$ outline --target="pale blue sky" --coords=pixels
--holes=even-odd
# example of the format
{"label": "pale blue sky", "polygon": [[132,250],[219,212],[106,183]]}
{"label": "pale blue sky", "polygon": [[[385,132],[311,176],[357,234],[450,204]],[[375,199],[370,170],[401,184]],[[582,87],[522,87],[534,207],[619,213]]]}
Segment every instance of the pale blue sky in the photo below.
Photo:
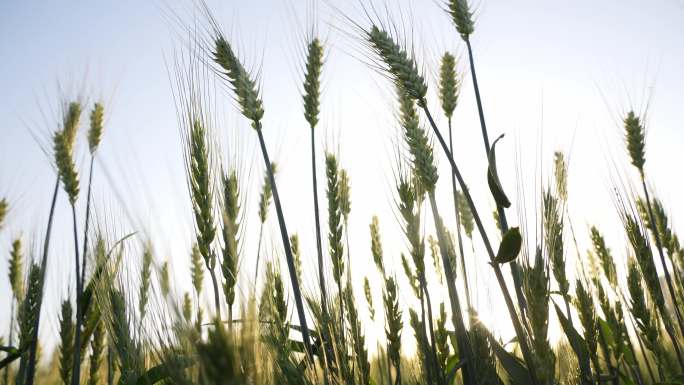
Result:
{"label": "pale blue sky", "polygon": [[[547,168],[554,149],[570,150],[570,210],[581,251],[587,247],[587,225],[598,223],[617,254],[624,254],[624,241],[609,192],[612,170],[606,160],[614,160],[633,177],[625,159],[617,113],[650,102],[646,168],[655,189],[673,215],[676,229],[684,212],[680,166],[684,163],[684,118],[681,113],[684,59],[684,3],[680,0],[644,1],[522,1],[484,0],[479,2],[473,44],[490,137],[507,132],[498,157],[504,185],[511,193],[515,188],[515,169],[521,168],[528,209],[538,188],[533,182],[537,168]],[[114,226],[121,232],[136,230],[149,234],[155,242],[157,259],[170,256],[182,291],[188,289],[187,256],[192,226],[168,67],[183,38],[179,23],[168,16],[172,9],[187,23],[192,23],[192,3],[124,1],[108,2],[2,2],[0,10],[0,195],[7,195],[14,207],[0,238],[0,271],[4,271],[11,237],[42,238],[55,173],[30,132],[46,143],[57,122],[58,82],[70,98],[80,90],[87,100],[104,99],[108,118],[95,177],[94,197],[100,221],[121,218]],[[351,252],[355,283],[372,269],[367,228],[372,214],[379,214],[389,259],[397,260],[404,248],[399,226],[393,216],[391,177],[396,131],[392,118],[393,99],[388,82],[363,63],[371,60],[338,12],[321,3],[317,23],[329,54],[325,68],[319,148],[339,148],[342,166],[349,169],[352,183]],[[264,132],[273,158],[281,164],[280,188],[290,231],[301,234],[306,261],[313,261],[314,249],[309,180],[308,132],[302,116],[299,92],[300,37],[306,29],[306,10],[305,1],[210,1],[221,26],[234,38],[248,67],[261,68],[265,109]],[[413,21],[411,36],[433,93],[437,58],[446,49],[465,57],[462,42],[436,0],[386,1],[397,23]],[[485,165],[471,82],[467,74],[453,124],[457,133],[456,154],[491,230],[488,212],[492,209],[484,178]],[[56,232],[52,246],[45,334],[57,331],[57,300],[66,294],[72,271],[71,239],[66,235],[71,221],[63,194],[57,211]],[[221,119],[216,131],[221,138],[239,138],[241,156],[248,165],[253,162],[250,197],[257,198],[262,167],[251,130],[236,113],[226,94],[219,91]],[[472,261],[482,289],[478,301],[485,320],[506,334],[510,326],[495,324],[498,288],[484,285],[492,276],[479,253]],[[245,276],[250,278],[256,246],[256,208],[250,199],[249,228],[244,266]],[[443,180],[438,188],[444,213],[451,213],[446,164],[437,150]],[[267,250],[280,250],[275,223],[268,223]],[[357,20],[364,21],[345,1],[329,1]],[[81,174],[88,170],[85,145],[77,152]],[[0,278],[0,308],[6,308],[8,285]],[[305,287],[314,288],[314,266],[307,264]],[[439,106],[432,93],[429,102],[436,114]],[[515,208],[509,211],[509,222],[517,223]]]}

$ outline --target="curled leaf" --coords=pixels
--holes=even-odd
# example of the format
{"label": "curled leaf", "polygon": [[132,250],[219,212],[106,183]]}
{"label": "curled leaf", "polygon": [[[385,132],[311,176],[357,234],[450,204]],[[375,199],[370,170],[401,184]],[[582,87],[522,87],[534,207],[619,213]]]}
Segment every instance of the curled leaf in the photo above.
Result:
{"label": "curled leaf", "polygon": [[496,164],[495,148],[498,141],[503,138],[504,134],[501,134],[492,144],[491,148],[488,155],[488,162],[487,179],[490,190],[498,206],[506,208],[510,207],[511,203],[502,188],[498,175]]}
{"label": "curled leaf", "polygon": [[510,262],[516,259],[521,249],[522,242],[522,238],[518,227],[511,227],[504,235],[501,242],[496,256],[494,260],[494,263],[502,264]]}

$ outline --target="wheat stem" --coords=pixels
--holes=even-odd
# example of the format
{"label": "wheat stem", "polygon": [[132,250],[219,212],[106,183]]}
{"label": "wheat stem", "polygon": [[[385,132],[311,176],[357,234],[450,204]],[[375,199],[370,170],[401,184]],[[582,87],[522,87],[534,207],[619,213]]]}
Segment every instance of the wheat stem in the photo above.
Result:
{"label": "wheat stem", "polygon": [[[82,262],[80,282],[82,288],[85,282],[87,260],[88,244],[88,240],[90,219],[91,197],[91,189],[93,176],[94,154],[90,157],[90,165],[86,203],[85,223],[84,228],[83,258]],[[77,324],[78,326],[81,320],[77,320]]]}
{"label": "wheat stem", "polygon": [[311,127],[311,149],[312,171],[312,177],[314,210],[316,233],[316,239],[318,270],[318,278],[321,295],[321,305],[322,311],[327,313],[327,296],[325,282],[321,237],[320,216],[317,183],[317,176],[316,159],[315,144],[314,127]]}
{"label": "wheat stem", "polygon": [[428,293],[426,280],[423,273],[422,282],[423,292],[426,300],[428,320],[428,329],[430,333],[430,342],[433,368],[432,369],[437,377],[437,384],[443,384],[444,380],[441,370],[439,370],[438,363],[436,346],[435,341],[435,335],[433,326],[434,324],[432,308],[432,304],[429,292]]}
{"label": "wheat stem", "polygon": [[296,268],[292,254],[291,247],[277,188],[272,170],[270,166],[271,164],[265,144],[261,128],[256,128],[258,139],[272,189],[274,202],[278,219],[282,239],[292,286],[294,293],[295,304],[300,322],[303,341],[309,359],[313,359],[313,354],[310,339],[299,283],[296,276]]}
{"label": "wheat stem", "polygon": [[257,252],[255,269],[254,284],[254,290],[256,293],[257,285],[257,281],[259,273],[259,269],[260,255],[262,241],[263,235],[263,230],[264,224],[265,223],[261,222],[259,229]]}
{"label": "wheat stem", "polygon": [[[463,275],[466,298],[466,301],[468,309],[473,309],[472,303],[470,295],[470,290],[466,268],[461,231],[461,220],[459,211],[458,192],[455,175],[451,173],[452,190],[454,202],[454,207],[456,222],[457,239],[461,263],[461,270]],[[453,155],[452,120],[450,116],[448,119],[449,137],[449,149]]]}
{"label": "wheat stem", "polygon": [[[487,159],[489,158],[490,146],[479,88],[475,69],[473,53],[469,37],[464,38],[467,47],[470,67],[473,83],[474,90],[483,140],[486,153],[485,154]],[[511,273],[513,278],[516,295],[523,321],[526,322],[526,313],[527,307],[521,287],[520,268],[516,261],[510,262]],[[503,207],[497,205],[497,209],[502,236],[508,231],[508,226],[506,216]]]}
{"label": "wheat stem", "polygon": [[82,333],[79,320],[83,317],[83,310],[81,305],[83,294],[83,288],[80,277],[79,258],[79,247],[78,238],[77,219],[75,205],[73,202],[71,206],[72,210],[73,229],[76,273],[77,284],[76,309],[76,320],[77,318],[74,342],[74,351],[72,375],[71,385],[80,385],[80,367],[81,362],[80,357],[81,335]]}
{"label": "wheat stem", "polygon": [[[26,385],[33,385],[35,374],[36,359],[37,355],[38,334],[40,323],[40,319],[44,285],[47,266],[47,260],[53,220],[56,201],[59,190],[60,177],[57,176],[53,193],[48,219],[47,227],[44,242],[40,268],[40,293],[38,299],[38,311],[35,317],[35,325],[33,329],[33,336],[32,336],[27,365],[25,369],[26,371]],[[20,367],[20,373],[24,371]]]}

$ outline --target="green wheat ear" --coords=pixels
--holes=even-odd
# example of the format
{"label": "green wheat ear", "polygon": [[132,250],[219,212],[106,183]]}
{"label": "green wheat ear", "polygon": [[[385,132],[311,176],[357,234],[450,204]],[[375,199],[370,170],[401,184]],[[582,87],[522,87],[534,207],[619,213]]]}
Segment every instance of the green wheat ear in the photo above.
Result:
{"label": "green wheat ear", "polygon": [[[269,208],[272,196],[272,187],[269,178],[268,173],[265,173],[262,189],[259,202],[259,216],[261,223],[265,223],[267,218]],[[271,162],[271,170],[274,176],[277,172],[277,165],[275,162]]]}
{"label": "green wheat ear", "polygon": [[161,292],[164,297],[167,297],[170,291],[170,281],[169,262],[165,260],[161,267],[160,276],[160,284]]}
{"label": "green wheat ear", "polygon": [[190,130],[189,140],[187,144],[189,155],[188,166],[191,191],[191,197],[197,230],[197,244],[200,252],[203,257],[208,268],[213,268],[214,258],[211,249],[211,245],[215,237],[216,230],[214,222],[212,203],[213,201],[209,160],[209,153],[207,136],[205,127],[199,120],[195,119]]}
{"label": "green wheat ear", "polygon": [[23,256],[21,239],[19,237],[13,241],[10,255],[8,276],[13,296],[17,301],[21,301],[24,295],[23,268]]}
{"label": "green wheat ear", "polygon": [[88,132],[88,138],[89,148],[92,155],[97,149],[101,140],[103,130],[104,110],[104,106],[100,103],[95,103],[90,115],[90,128]]}
{"label": "green wheat ear", "polygon": [[18,315],[19,333],[19,347],[28,347],[34,337],[35,329],[35,321],[39,311],[42,284],[41,279],[41,267],[34,262],[29,269],[28,280],[25,297],[19,307]]}
{"label": "green wheat ear", "polygon": [[370,30],[366,32],[366,38],[371,45],[372,49],[378,54],[387,67],[387,71],[395,81],[403,87],[411,98],[418,102],[421,107],[424,105],[427,91],[427,86],[424,77],[420,74],[415,61],[401,46],[397,44],[387,32],[373,25]]}
{"label": "green wheat ear", "polygon": [[342,242],[342,225],[341,220],[342,212],[340,206],[340,190],[339,171],[337,158],[332,153],[326,153],[326,163],[327,188],[326,192],[328,200],[328,212],[329,232],[328,236],[330,255],[333,266],[333,277],[337,285],[340,285],[342,276],[345,268],[343,259],[344,249]]}
{"label": "green wheat ear", "polygon": [[297,233],[290,235],[290,242],[291,246],[292,254],[294,258],[295,268],[298,280],[301,282],[302,280],[302,270],[301,251],[299,241],[299,237]]}
{"label": "green wheat ear", "polygon": [[79,192],[79,179],[73,157],[73,153],[77,130],[79,120],[81,111],[80,104],[73,102],[69,106],[64,122],[64,126],[62,130],[55,132],[53,136],[53,148],[55,160],[59,176],[63,183],[66,192],[72,205],[76,202]]}
{"label": "green wheat ear", "polygon": [[385,291],[383,295],[383,299],[385,310],[386,323],[387,323],[385,331],[388,345],[388,353],[389,359],[394,367],[396,372],[396,383],[400,385],[401,381],[400,363],[401,365],[401,336],[403,327],[402,318],[402,312],[399,307],[397,286],[394,277],[388,277],[385,281]]}
{"label": "green wheat ear", "polygon": [[235,285],[237,281],[239,257],[239,214],[240,208],[239,185],[236,171],[234,170],[229,174],[223,176],[223,230],[222,232],[224,244],[222,251],[223,255],[223,260],[221,266],[221,270],[225,280],[225,284],[223,286],[224,292],[229,309],[231,309],[235,298]]}
{"label": "green wheat ear", "polygon": [[473,15],[467,0],[449,0],[447,3],[447,11],[452,18],[452,20],[461,36],[464,41],[467,41],[474,30]]}
{"label": "green wheat ear", "polygon": [[350,197],[351,189],[350,180],[348,172],[344,169],[340,169],[339,174],[339,199],[340,209],[345,223],[347,223],[348,219],[351,209],[351,195]]}
{"label": "green wheat ear", "polygon": [[219,35],[215,40],[215,50],[213,54],[213,60],[225,70],[225,73],[236,95],[236,98],[244,116],[252,121],[252,127],[258,130],[262,129],[261,122],[264,112],[263,106],[259,94],[259,90],[256,83],[250,76],[233,51],[231,45],[225,40],[223,36]]}
{"label": "green wheat ear", "polygon": [[182,313],[184,320],[188,323],[190,323],[192,319],[192,302],[190,294],[187,292],[185,292],[183,298],[182,309]]}
{"label": "green wheat ear", "polygon": [[192,245],[191,258],[191,277],[193,286],[198,296],[202,291],[204,276],[204,267],[202,263],[202,256],[196,243]]}
{"label": "green wheat ear", "polygon": [[73,363],[74,341],[74,331],[75,331],[72,306],[69,300],[66,300],[62,303],[60,321],[60,345],[59,349],[60,353],[59,368],[60,377],[64,384],[69,384],[71,377],[71,371]]}
{"label": "green wheat ear", "polygon": [[644,280],[654,302],[658,309],[662,311],[665,305],[665,302],[653,257],[651,247],[646,236],[635,218],[628,215],[625,219],[625,228],[630,244],[634,250],[634,254]]}
{"label": "green wheat ear", "polygon": [[554,154],[554,173],[556,181],[556,189],[557,193],[561,200],[567,201],[567,164],[563,152],[557,151]]}
{"label": "green wheat ear", "polygon": [[100,365],[101,367],[104,350],[105,338],[105,333],[104,322],[100,321],[96,325],[91,342],[90,370],[89,371],[88,385],[98,385],[99,381]]}
{"label": "green wheat ear", "polygon": [[397,92],[400,108],[399,118],[403,129],[404,138],[407,144],[412,157],[412,163],[418,177],[420,190],[428,192],[434,191],[438,178],[437,170],[434,164],[434,158],[432,149],[425,131],[421,128],[417,111],[414,102],[409,96],[405,89],[398,85]]}
{"label": "green wheat ear", "polygon": [[374,321],[375,319],[375,309],[373,303],[372,294],[370,284],[368,278],[369,277],[364,277],[364,293],[368,308],[370,318]]}
{"label": "green wheat ear", "polygon": [[2,230],[4,223],[5,218],[9,209],[9,204],[6,198],[2,198],[1,200],[0,198],[0,230]]}
{"label": "green wheat ear", "polygon": [[76,102],[72,102],[68,105],[66,114],[64,118],[63,125],[63,130],[65,134],[67,144],[70,151],[72,150],[75,143],[82,110],[80,103]]}
{"label": "green wheat ear", "polygon": [[[469,205],[468,206],[467,201],[463,192],[459,190],[457,191],[457,195],[459,214],[461,220],[461,224],[467,237],[472,240],[473,233],[474,229],[474,217]],[[497,218],[498,221],[498,215]]]}
{"label": "green wheat ear", "polygon": [[149,297],[149,293],[151,281],[151,273],[152,255],[151,246],[147,245],[145,248],[143,255],[143,262],[141,272],[141,278],[139,290],[139,307],[140,321],[142,322],[146,314],[146,310]]}
{"label": "green wheat ear", "polygon": [[439,88],[439,96],[442,108],[446,117],[450,119],[452,116],[457,104],[460,84],[456,72],[456,60],[454,56],[447,52],[442,57],[440,69]]}
{"label": "green wheat ear", "polygon": [[617,276],[615,263],[610,250],[606,245],[604,238],[596,227],[592,226],[590,230],[590,235],[595,256],[597,255],[605,275],[612,288],[617,288]]}
{"label": "green wheat ear", "polygon": [[374,262],[376,266],[383,276],[383,278],[385,274],[385,270],[383,260],[383,254],[382,243],[380,235],[379,224],[379,220],[377,216],[373,216],[369,228],[370,228],[371,244],[371,250]]}
{"label": "green wheat ear", "polygon": [[643,169],[645,162],[645,131],[642,125],[640,118],[636,116],[634,112],[630,111],[624,120],[625,136],[628,152],[631,158],[631,162],[639,171],[642,176],[644,172]]}
{"label": "green wheat ear", "polygon": [[318,117],[320,110],[320,78],[322,70],[323,60],[323,48],[318,38],[314,38],[308,45],[307,49],[306,68],[303,87],[304,91],[303,99],[304,103],[304,117],[313,129],[318,124]]}
{"label": "green wheat ear", "polygon": [[593,362],[597,365],[597,357],[596,353],[597,349],[598,339],[597,335],[599,326],[595,310],[593,299],[590,292],[585,287],[581,280],[576,280],[576,297],[575,306],[578,311],[580,321],[584,330],[584,337]]}

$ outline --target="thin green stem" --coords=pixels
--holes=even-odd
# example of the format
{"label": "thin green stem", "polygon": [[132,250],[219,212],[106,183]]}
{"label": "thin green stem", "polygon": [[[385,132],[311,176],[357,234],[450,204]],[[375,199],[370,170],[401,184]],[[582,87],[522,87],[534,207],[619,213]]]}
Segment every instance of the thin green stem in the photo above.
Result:
{"label": "thin green stem", "polygon": [[437,354],[435,340],[435,336],[433,327],[434,323],[433,318],[432,305],[430,295],[427,289],[427,285],[426,280],[424,274],[423,275],[421,280],[422,282],[421,286],[426,300],[428,321],[428,331],[429,329],[433,369],[434,373],[437,378],[437,383],[442,385],[444,380],[442,375],[442,371],[439,369],[438,364]]}
{"label": "thin green stem", "polygon": [[263,221],[260,225],[260,227],[258,241],[257,253],[255,271],[254,286],[254,290],[256,294],[257,286],[257,282],[259,271],[260,253],[263,234],[263,230],[264,224]]}
{"label": "thin green stem", "polygon": [[[471,73],[478,111],[479,118],[486,155],[486,159],[489,159],[490,146],[479,88],[474,63],[474,58],[470,41],[467,37],[465,40],[467,48]],[[521,275],[520,268],[516,261],[511,261],[510,266],[512,275],[518,304],[522,314],[522,320],[526,323],[525,313],[527,308],[525,299],[522,292]],[[508,225],[505,213],[503,207],[497,204],[497,209],[502,236],[508,230]]]}
{"label": "thin green stem", "polygon": [[[93,175],[94,155],[91,155],[88,185],[86,204],[85,222],[84,229],[83,258],[82,262],[81,275],[81,287],[84,287],[85,283],[86,269],[87,262],[88,242],[89,229],[90,219],[91,195],[91,191]],[[77,324],[81,321],[77,320]]]}
{"label": "thin green stem", "polygon": [[[421,278],[418,279],[421,281],[420,286],[420,291],[419,298],[421,306],[421,329],[416,331],[420,335],[419,339],[420,338],[427,342],[428,340],[425,331],[426,324],[425,295],[426,291],[423,286]],[[434,369],[432,364],[433,364],[434,339],[432,339],[428,342],[430,345],[430,352],[424,352],[424,355],[426,358],[424,363],[426,371],[426,379],[428,384],[432,384],[433,382],[432,378]],[[436,359],[436,351],[434,356]],[[430,322],[431,327],[432,322]],[[429,354],[429,359],[427,358]]]}
{"label": "thin green stem", "polygon": [[38,340],[38,335],[43,296],[43,291],[47,266],[48,251],[51,237],[51,233],[57,196],[59,191],[60,178],[58,176],[56,180],[51,203],[43,249],[43,253],[41,261],[41,266],[40,293],[38,303],[37,310],[29,354],[28,362],[26,366],[22,368],[25,360],[21,360],[19,373],[23,374],[26,369],[26,385],[33,385],[35,375],[35,371]]}
{"label": "thin green stem", "polygon": [[[466,297],[466,301],[469,311],[473,309],[470,295],[470,291],[465,263],[465,261],[461,231],[461,225],[459,209],[458,194],[458,189],[456,183],[456,179],[453,172],[451,176],[452,186],[452,191],[453,195],[456,225],[457,239],[461,262],[461,269],[463,276]],[[449,148],[452,154],[453,154],[452,120],[450,116],[448,119],[449,137]]]}
{"label": "thin green stem", "polygon": [[283,244],[293,291],[295,303],[301,327],[303,342],[309,359],[313,358],[311,343],[300,289],[288,234],[285,222],[278,191],[274,176],[271,168],[271,164],[262,134],[261,128],[257,128],[257,132],[262,154],[265,162],[266,168],[273,193],[273,197],[275,205]]}
{"label": "thin green stem", "polygon": [[79,263],[80,262],[79,253],[77,219],[75,206],[72,202],[71,208],[72,208],[73,229],[75,257],[75,268],[77,285],[76,290],[77,294],[76,299],[76,327],[74,341],[74,350],[71,385],[80,385],[80,373],[81,361],[80,357],[81,351],[81,329],[79,320],[82,318],[82,305],[83,289],[81,283],[81,279]]}
{"label": "thin green stem", "polygon": [[219,296],[219,291],[217,279],[215,273],[215,267],[211,267],[207,265],[207,270],[209,271],[212,282],[215,305],[216,311],[216,317],[220,323],[221,320],[221,312]]}
{"label": "thin green stem", "polygon": [[320,213],[318,196],[317,181],[316,156],[315,147],[315,142],[314,127],[311,127],[311,148],[312,170],[312,176],[314,211],[316,234],[317,255],[319,283],[321,294],[321,307],[324,314],[327,314],[327,297],[323,264],[323,259],[321,235],[320,220]]}

